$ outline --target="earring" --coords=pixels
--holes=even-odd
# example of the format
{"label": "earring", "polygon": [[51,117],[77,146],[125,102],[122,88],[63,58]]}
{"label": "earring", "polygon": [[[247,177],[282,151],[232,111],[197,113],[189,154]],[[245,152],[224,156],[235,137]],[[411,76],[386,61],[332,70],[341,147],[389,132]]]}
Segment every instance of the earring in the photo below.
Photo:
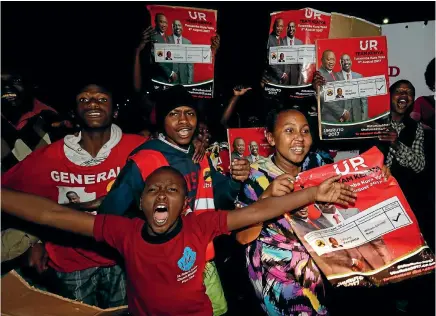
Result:
{"label": "earring", "polygon": [[140,197],[139,206],[139,208],[142,212],[142,197]]}

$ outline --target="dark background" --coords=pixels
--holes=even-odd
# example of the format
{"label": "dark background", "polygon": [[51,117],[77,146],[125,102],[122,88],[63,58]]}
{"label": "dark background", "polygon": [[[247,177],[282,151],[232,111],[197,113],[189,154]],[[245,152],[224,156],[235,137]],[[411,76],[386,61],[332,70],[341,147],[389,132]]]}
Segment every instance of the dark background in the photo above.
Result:
{"label": "dark background", "polygon": [[[31,76],[32,80],[40,85],[46,95],[51,97],[50,104],[57,108],[62,107],[63,92],[73,83],[88,78],[100,76],[115,82],[117,95],[128,96],[131,92],[134,48],[138,41],[143,27],[149,25],[150,18],[145,8],[150,2],[3,2],[1,6],[2,30],[2,67],[12,67],[18,69]],[[269,12],[303,8],[309,6],[306,2],[179,2],[159,2],[155,4],[200,7],[218,10],[218,31],[221,36],[221,45],[216,63],[216,95],[224,93],[228,95],[235,84],[258,85],[262,70],[269,24]],[[352,2],[311,2],[310,7],[327,12],[337,12],[359,17],[381,25],[383,18],[388,17],[391,23],[395,23],[424,20],[435,20],[435,2]]]}

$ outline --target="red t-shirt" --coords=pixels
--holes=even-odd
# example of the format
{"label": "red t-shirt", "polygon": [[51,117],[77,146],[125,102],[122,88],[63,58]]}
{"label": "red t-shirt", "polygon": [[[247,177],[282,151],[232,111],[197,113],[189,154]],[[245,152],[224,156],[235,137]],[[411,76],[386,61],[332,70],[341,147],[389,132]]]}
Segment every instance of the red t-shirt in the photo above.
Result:
{"label": "red t-shirt", "polygon": [[[48,198],[61,204],[69,203],[68,192],[74,192],[81,202],[91,201],[106,195],[124,165],[130,153],[138,146],[144,142],[144,138],[137,135],[123,134],[119,143],[112,149],[107,159],[97,166],[78,166],[66,158],[63,147],[64,139],[35,151],[2,176],[2,186],[16,190]],[[84,248],[64,246],[50,242],[46,242],[46,249],[50,258],[49,265],[59,272],[73,272],[93,267],[110,266],[115,264],[109,247],[102,247],[103,245],[90,245],[89,240],[84,241]],[[72,242],[78,242],[79,237]]]}
{"label": "red t-shirt", "polygon": [[183,226],[178,234],[168,241],[158,244],[148,242],[144,240],[141,233],[145,222],[138,218],[132,219],[111,215],[97,215],[94,226],[94,236],[97,241],[103,241],[117,249],[124,258],[127,275],[127,292],[129,311],[134,315],[204,315],[211,316],[213,312],[211,303],[205,292],[203,281],[206,248],[209,242],[219,235],[228,233],[227,224],[227,212],[220,211],[197,214],[191,213],[182,217]]}

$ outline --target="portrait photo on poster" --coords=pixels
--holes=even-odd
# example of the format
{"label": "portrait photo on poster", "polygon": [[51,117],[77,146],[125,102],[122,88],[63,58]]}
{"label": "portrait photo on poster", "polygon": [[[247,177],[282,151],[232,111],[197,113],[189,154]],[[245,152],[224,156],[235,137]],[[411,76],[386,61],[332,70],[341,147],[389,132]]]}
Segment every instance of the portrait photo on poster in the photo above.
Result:
{"label": "portrait photo on poster", "polygon": [[319,117],[322,139],[340,139],[376,137],[387,128],[387,120],[390,108],[388,89],[389,85],[388,68],[388,57],[386,37],[382,36],[368,37],[336,39],[321,39],[316,41],[317,63],[317,69],[324,78],[326,83],[321,89],[319,99]]}

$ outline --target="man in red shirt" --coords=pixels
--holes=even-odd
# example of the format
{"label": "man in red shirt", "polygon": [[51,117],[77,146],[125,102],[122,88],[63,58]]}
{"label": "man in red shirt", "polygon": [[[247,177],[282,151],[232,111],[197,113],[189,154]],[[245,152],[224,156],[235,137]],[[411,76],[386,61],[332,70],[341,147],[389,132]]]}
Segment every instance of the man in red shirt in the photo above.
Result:
{"label": "man in red shirt", "polygon": [[144,214],[145,220],[137,218],[133,219],[112,215],[99,215],[95,216],[70,210],[45,199],[7,190],[2,190],[2,210],[26,220],[91,237],[100,242],[105,242],[119,251],[125,260],[127,275],[129,310],[133,315],[212,315],[212,305],[205,292],[202,273],[206,263],[205,255],[207,246],[216,236],[279,216],[290,210],[318,201],[332,202],[347,205],[355,200],[356,195],[349,186],[338,183],[340,175],[326,180],[319,186],[309,188],[280,197],[262,199],[247,207],[229,212],[219,211],[206,212],[199,214],[192,212],[185,216],[180,216],[188,202],[187,197],[188,187],[183,175],[172,167],[166,166],[155,170],[146,179],[139,205]]}
{"label": "man in red shirt", "polygon": [[[120,128],[111,122],[117,115],[117,111],[113,108],[111,93],[100,85],[86,85],[76,96],[76,112],[82,128],[78,136],[70,135],[50,145],[35,151],[5,174],[2,178],[2,185],[9,188],[45,197],[60,204],[69,204],[74,208],[89,212],[95,212],[100,204],[102,199],[110,189],[131,151],[145,141],[143,137],[136,135],[123,134]],[[124,273],[116,263],[113,252],[99,245],[43,229],[40,237],[47,241],[45,245],[49,260],[48,264],[56,278],[54,291],[63,296],[103,308],[124,305],[126,297]],[[38,252],[42,257],[44,247],[41,243],[32,247],[32,252]],[[79,199],[80,203],[70,203],[68,196],[74,193]],[[39,270],[46,270],[40,264]]]}

